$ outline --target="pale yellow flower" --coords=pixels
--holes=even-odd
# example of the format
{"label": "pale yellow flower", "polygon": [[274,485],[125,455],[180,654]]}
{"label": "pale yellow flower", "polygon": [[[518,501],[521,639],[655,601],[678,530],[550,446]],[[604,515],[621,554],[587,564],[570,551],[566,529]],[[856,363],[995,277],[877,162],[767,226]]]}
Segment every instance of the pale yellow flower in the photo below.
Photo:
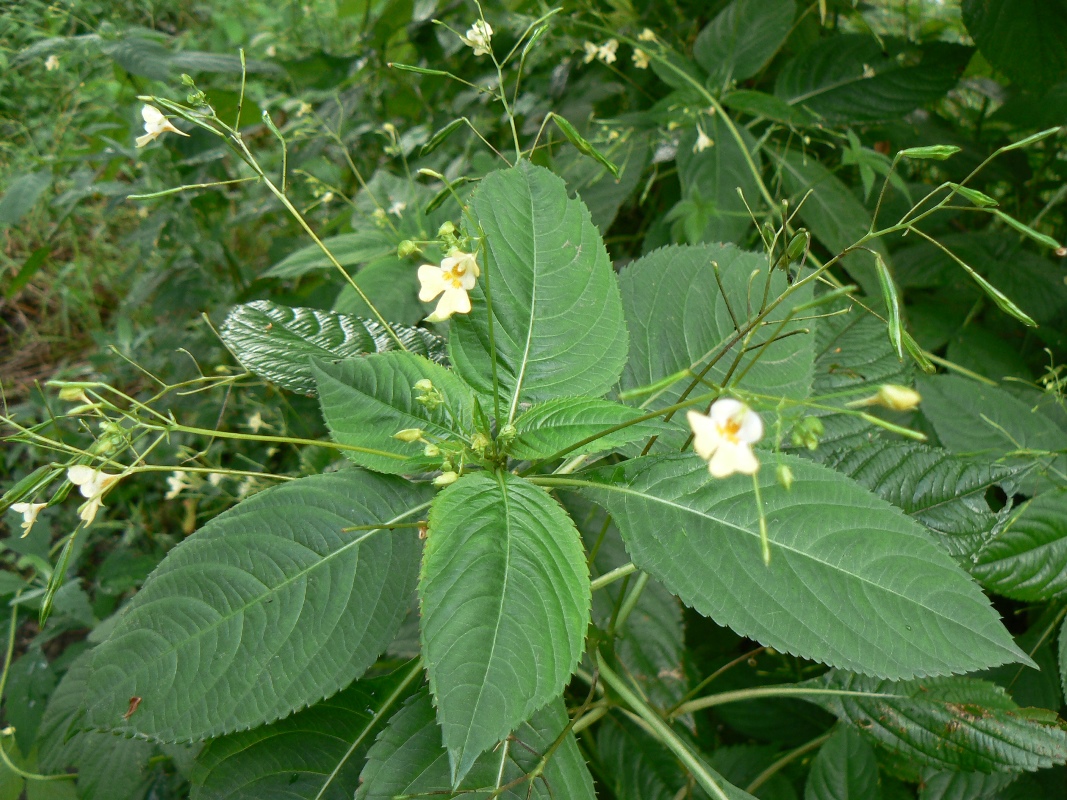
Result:
{"label": "pale yellow flower", "polygon": [[248,418],[246,425],[253,434],[258,434],[261,429],[266,425],[260,412],[258,410]]}
{"label": "pale yellow flower", "polygon": [[697,123],[698,138],[693,148],[693,153],[699,153],[714,145],[714,140],[706,134],[701,125]]}
{"label": "pale yellow flower", "polygon": [[166,132],[172,132],[184,136],[190,135],[176,128],[159,110],[152,106],[146,104],[142,109],[142,116],[146,133],[135,140],[138,148],[143,147]]}
{"label": "pale yellow flower", "polygon": [[22,535],[23,538],[28,535],[38,516],[41,510],[47,506],[47,503],[34,503],[15,503],[11,505],[11,509],[22,515],[23,519],[21,526],[24,531]]}
{"label": "pale yellow flower", "polygon": [[921,401],[921,395],[913,389],[903,386],[891,384],[885,384],[880,387],[878,392],[874,395],[847,403],[846,407],[855,408],[879,405],[895,411],[903,412],[915,410]]}
{"label": "pale yellow flower", "polygon": [[54,71],[60,67],[60,62],[58,58],[55,54],[51,54],[45,61],[44,66],[47,71]]}
{"label": "pale yellow flower", "polygon": [[597,58],[606,64],[610,64],[616,62],[616,54],[619,44],[617,40],[612,38],[598,48]]}
{"label": "pale yellow flower", "polygon": [[638,36],[638,40],[645,42],[653,42],[657,41],[657,36],[651,29],[646,27],[641,32]]}
{"label": "pale yellow flower", "polygon": [[583,59],[584,63],[590,63],[597,57],[599,50],[598,46],[594,43],[590,41],[585,41],[583,44],[585,55]]}
{"label": "pale yellow flower", "polygon": [[698,455],[708,462],[711,475],[717,478],[728,477],[736,472],[753,476],[760,466],[751,446],[761,439],[763,434],[763,423],[759,415],[742,402],[731,398],[721,398],[713,404],[708,415],[693,411],[688,411],[687,418],[694,435],[694,448]]}
{"label": "pale yellow flower", "polygon": [[406,202],[400,201],[393,202],[387,212],[398,217],[400,217],[407,206]]}
{"label": "pale yellow flower", "polygon": [[489,24],[483,20],[477,20],[468,30],[465,36],[460,37],[463,42],[474,50],[474,55],[479,56],[491,53],[491,38],[493,34],[493,30]]}
{"label": "pale yellow flower", "polygon": [[419,299],[423,302],[429,302],[441,294],[441,298],[434,311],[426,320],[432,322],[442,322],[455,313],[470,313],[471,307],[468,292],[473,289],[480,274],[480,270],[474,255],[455,249],[442,261],[440,267],[426,264],[419,267],[418,276],[420,283]]}
{"label": "pale yellow flower", "polygon": [[178,470],[167,477],[166,481],[169,488],[165,495],[165,499],[175,499],[183,490],[192,488],[192,484],[188,482],[188,474],[184,471]]}
{"label": "pale yellow flower", "polygon": [[69,481],[78,487],[82,496],[88,499],[79,509],[79,517],[87,524],[91,523],[102,504],[102,496],[123,476],[111,474],[83,465],[78,465],[68,468],[67,475]]}
{"label": "pale yellow flower", "polygon": [[632,60],[636,68],[641,69],[648,69],[650,62],[648,54],[639,48],[635,48],[632,55]]}

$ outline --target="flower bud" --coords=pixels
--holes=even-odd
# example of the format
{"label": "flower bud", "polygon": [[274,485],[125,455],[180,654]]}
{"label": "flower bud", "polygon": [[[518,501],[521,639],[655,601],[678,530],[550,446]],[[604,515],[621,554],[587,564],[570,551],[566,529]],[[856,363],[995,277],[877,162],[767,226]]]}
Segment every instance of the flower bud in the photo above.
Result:
{"label": "flower bud", "polygon": [[434,486],[442,487],[450,485],[456,481],[459,477],[457,473],[453,471],[447,471],[435,478],[432,482]]}
{"label": "flower bud", "polygon": [[446,221],[438,228],[438,236],[444,237],[453,235],[456,231],[454,224],[450,221]]}
{"label": "flower bud", "polygon": [[921,400],[920,394],[912,388],[891,384],[886,384],[881,386],[876,396],[878,404],[895,411],[911,411],[918,407]]}
{"label": "flower bud", "polygon": [[430,443],[425,446],[424,451],[424,455],[431,458],[436,457],[440,455],[440,448],[435,444]]}
{"label": "flower bud", "polygon": [[414,384],[413,388],[420,392],[429,392],[433,390],[433,383],[428,379],[424,378],[419,380]]}
{"label": "flower bud", "polygon": [[779,464],[776,469],[776,477],[779,484],[788,491],[790,490],[793,482],[793,474],[791,469],[785,464]]}
{"label": "flower bud", "polygon": [[477,452],[484,451],[489,445],[489,440],[483,433],[475,433],[471,440],[471,449]]}
{"label": "flower bud", "polygon": [[416,428],[405,429],[396,433],[393,438],[409,443],[419,441],[423,436],[423,430]]}
{"label": "flower bud", "polygon": [[58,396],[61,401],[71,402],[90,403],[92,402],[85,393],[83,387],[75,385],[69,385],[61,388]]}
{"label": "flower bud", "polygon": [[404,240],[398,245],[397,252],[398,257],[403,258],[420,253],[419,247],[415,243],[410,240]]}

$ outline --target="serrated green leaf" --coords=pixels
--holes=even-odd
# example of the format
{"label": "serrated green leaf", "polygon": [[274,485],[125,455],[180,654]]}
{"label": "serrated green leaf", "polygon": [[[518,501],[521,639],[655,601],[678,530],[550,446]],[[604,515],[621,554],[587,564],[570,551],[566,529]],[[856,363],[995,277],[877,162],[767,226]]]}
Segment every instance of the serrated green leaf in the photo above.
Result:
{"label": "serrated green leaf", "polygon": [[[88,717],[93,726],[133,732],[165,742],[208,738],[274,721],[334,693],[362,675],[395,636],[416,579],[419,543],[413,529],[343,531],[348,527],[414,521],[428,504],[430,488],[353,469],[303,478],[261,492],[219,516],[171,550],[124,611],[123,618],[92,655]],[[124,719],[133,696],[143,698],[136,712]]]}
{"label": "serrated green leaf", "polygon": [[[627,325],[632,333],[629,359],[619,384],[624,391],[654,384],[687,368],[699,372],[735,338],[734,318],[742,326],[748,317],[750,284],[757,295],[751,302],[756,306],[766,283],[767,259],[727,244],[661,248],[627,266],[619,276]],[[799,332],[767,347],[753,365],[753,351],[742,357],[736,375],[752,364],[740,386],[751,391],[805,398],[810,390],[814,337]],[[641,408],[648,411],[675,403],[691,381],[685,378],[641,398]],[[736,343],[706,375],[710,381],[722,381],[737,354]],[[786,279],[779,270],[771,276],[770,297],[774,297],[786,288]],[[748,345],[754,347],[767,342],[772,330],[757,331]],[[782,332],[805,330],[809,323],[789,322]],[[810,299],[810,291],[801,290],[791,302],[799,305]],[[789,301],[774,312],[774,319],[784,319]],[[713,265],[717,264],[725,295],[719,289]],[[689,430],[678,426],[680,433],[675,448],[683,441]],[[674,425],[683,426],[684,415],[676,415]],[[749,284],[754,270],[762,272]]]}
{"label": "serrated green leaf", "polygon": [[796,6],[793,0],[734,0],[699,32],[693,46],[694,58],[710,75],[715,82],[724,85],[732,81],[741,81],[753,76],[774,56],[792,29]]}
{"label": "serrated green leaf", "polygon": [[1067,75],[1067,45],[1061,33],[1067,26],[1067,4],[1060,0],[964,0],[962,7],[963,20],[969,32],[985,57],[998,69],[1010,76],[1013,80],[1031,86],[1048,85]]}
{"label": "serrated green leaf", "polygon": [[[413,698],[394,716],[369,753],[356,800],[394,800],[398,797],[449,796],[462,791],[458,796],[472,800],[489,800],[496,786],[510,784],[528,774],[559,735],[567,721],[565,706],[557,700],[517,727],[507,749],[483,755],[455,789],[450,774],[448,754],[442,742],[442,733],[435,720],[434,710],[428,693],[423,692]],[[548,762],[541,778],[520,782],[497,797],[507,800],[595,800],[592,781],[572,734],[568,734]]]}
{"label": "serrated green leaf", "polygon": [[606,451],[667,431],[668,427],[654,419],[636,423],[596,439],[581,447],[573,448],[576,444],[609,428],[629,423],[642,416],[642,412],[631,407],[605,400],[589,398],[558,398],[535,406],[518,417],[515,421],[517,436],[510,448],[510,453],[514,458],[530,460],[548,457],[562,450],[575,454]]}
{"label": "serrated green leaf", "polygon": [[14,737],[20,752],[28,753],[32,750],[42,716],[49,697],[56,685],[57,678],[40,647],[30,647],[26,652],[11,662],[8,669],[4,703],[5,719],[8,725],[14,726]]}
{"label": "serrated green leaf", "polygon": [[990,591],[1020,600],[1031,601],[1048,600],[1067,589],[1067,489],[1044,493],[1024,503],[978,554],[971,573]]}
{"label": "serrated green leaf", "polygon": [[213,739],[198,756],[191,780],[193,800],[350,800],[358,787],[367,752],[391,715],[400,707],[414,677],[421,676],[421,671],[406,666],[386,677],[359,681],[337,695],[276,723]]}
{"label": "serrated green leaf", "polygon": [[822,745],[813,761],[804,792],[804,800],[879,800],[881,796],[877,762],[874,751],[860,735],[847,726],[838,725],[828,740]]}
{"label": "serrated green leaf", "polygon": [[813,688],[858,694],[829,694],[806,697],[854,727],[867,738],[914,765],[946,770],[992,773],[1030,771],[1067,762],[1067,735],[1061,722],[1047,724],[1031,717],[1026,709],[1020,709],[1001,687],[984,681],[958,677],[936,678],[903,682],[882,681],[845,672],[834,671],[800,685]]}
{"label": "serrated green leaf", "polygon": [[[685,206],[676,206],[675,240],[689,243],[741,241],[755,227],[745,201],[758,213],[761,207],[759,186],[746,160],[746,153],[733,137],[718,115],[700,117],[698,121],[702,131],[715,142],[702,151],[696,152],[698,133],[696,126],[688,127],[680,138],[676,158]],[[759,170],[762,160],[755,140],[746,129],[740,128],[748,156]],[[686,222],[682,208],[688,208],[688,215],[694,215],[694,222]],[[696,225],[690,232],[687,225]]]}
{"label": "serrated green leaf", "polygon": [[[399,239],[384,230],[373,229],[324,238],[322,242],[344,268],[369,263],[386,256],[395,255]],[[272,266],[262,274],[261,278],[289,279],[301,277],[315,270],[336,269],[317,243],[296,251]]]}
{"label": "serrated green leaf", "polygon": [[886,52],[875,37],[863,34],[846,34],[833,37],[833,47],[820,40],[784,65],[777,77],[774,94],[791,104],[806,107],[815,114],[839,121],[856,122],[885,120],[904,115],[921,105],[939,98],[954,87],[973,51],[969,48],[944,42],[935,42],[922,46],[898,40],[884,39]]}
{"label": "serrated green leaf", "polygon": [[994,209],[992,213],[1008,225],[1025,236],[1049,248],[1056,249],[1060,248],[1060,243],[1051,237],[1041,233],[1035,230],[1031,227],[998,209]]}
{"label": "serrated green leaf", "polygon": [[[313,368],[324,418],[334,440],[342,444],[373,451],[345,451],[345,455],[358,464],[380,472],[402,474],[435,469],[441,462],[440,457],[427,461],[423,455],[424,443],[399,441],[394,435],[403,430],[423,429],[429,441],[461,441],[473,433],[472,392],[451,371],[417,355],[395,352],[342,361],[337,365],[315,360]],[[446,401],[432,410],[418,399],[424,394],[413,387],[421,380],[430,380]]]}
{"label": "serrated green leaf", "polygon": [[[708,476],[706,465],[693,454],[636,459],[619,466],[581,473],[581,491],[609,511],[620,527],[634,563],[657,578],[684,602],[722,625],[780,651],[871,674],[896,678],[967,671],[1013,661],[1032,662],[1017,648],[982,592],[915,522],[839,473],[794,457],[779,456],[795,475],[790,491],[780,486],[769,468],[758,474],[772,555],[769,567],[762,564],[756,499],[751,482],[741,477],[716,481]],[[866,622],[872,613],[881,621],[876,628]]]}
{"label": "serrated green leaf", "polygon": [[[959,454],[979,455],[992,460],[1001,460],[1010,467],[1036,470],[1023,481],[1023,487],[1033,488],[1042,485],[1041,473],[1046,469],[1067,470],[1067,456],[1051,454],[1055,451],[1067,451],[1067,434],[1041,412],[1002,389],[953,375],[939,375],[920,378],[916,386],[923,398],[921,410],[933,426],[941,443],[949,450]],[[1037,451],[1033,454],[1025,452],[1010,456],[1005,454],[1021,451]],[[1037,458],[1036,452],[1048,453]]]}
{"label": "serrated green leaf", "polygon": [[431,512],[419,591],[421,606],[423,651],[455,782],[463,779],[479,755],[505,737],[517,725],[560,693],[581,656],[590,616],[590,583],[580,537],[568,515],[546,492],[509,473],[478,473],[467,474],[436,497]]}
{"label": "serrated green leaf", "polygon": [[24,215],[30,211],[44,192],[52,184],[52,173],[51,169],[47,169],[22,175],[10,182],[0,201],[0,229],[16,224]]}
{"label": "serrated green leaf", "polygon": [[[934,771],[928,770],[923,773],[919,795],[919,800],[1009,800],[1009,796],[1003,795],[1002,790],[1016,782],[1020,776],[1016,773],[995,773],[987,774],[972,772]],[[1036,797],[1032,793],[1023,797]]]}
{"label": "serrated green leaf", "polygon": [[989,539],[1000,520],[991,510],[984,496],[989,489],[1010,481],[1014,470],[1002,465],[958,457],[944,450],[913,443],[877,442],[866,446],[841,448],[827,455],[823,463],[852,478],[911,516],[933,533],[948,552],[969,568],[972,558]]}
{"label": "serrated green leaf", "polygon": [[536,402],[560,396],[601,396],[615,384],[626,358],[627,337],[616,279],[602,241],[582,202],[568,198],[565,184],[550,171],[523,161],[515,168],[492,173],[482,180],[471,201],[471,210],[485,234],[483,277],[472,293],[473,312],[452,318],[449,343],[451,359],[458,373],[481,393],[493,393],[488,338],[488,317],[483,290],[486,280],[492,285],[495,346],[503,412],[512,419],[521,401]]}
{"label": "serrated green leaf", "polygon": [[75,659],[49,699],[38,736],[38,765],[45,773],[59,773],[68,768],[76,768],[79,796],[85,800],[108,800],[133,796],[146,777],[149,761],[157,748],[149,742],[91,730],[85,718],[91,651]]}
{"label": "serrated green leaf", "polygon": [[[242,366],[259,376],[292,391],[311,396],[317,392],[311,365],[312,358],[335,361],[397,349],[397,343],[378,322],[335,312],[306,308],[289,308],[264,299],[232,308],[220,330],[220,338]],[[444,341],[425,330],[394,325],[392,329],[411,352],[440,363],[446,359]]]}

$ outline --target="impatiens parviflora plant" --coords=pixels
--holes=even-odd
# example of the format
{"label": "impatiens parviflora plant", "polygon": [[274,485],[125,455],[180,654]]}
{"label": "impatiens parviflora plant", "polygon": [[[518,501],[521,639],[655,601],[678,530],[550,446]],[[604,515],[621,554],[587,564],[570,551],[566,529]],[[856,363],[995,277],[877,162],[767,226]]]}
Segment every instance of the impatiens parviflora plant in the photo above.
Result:
{"label": "impatiens parviflora plant", "polygon": [[[909,232],[947,201],[919,203],[894,225],[875,229],[819,264],[791,208],[775,198],[753,162],[764,203],[753,207],[765,251],[712,244],[661,247],[616,270],[584,202],[554,172],[531,161],[541,135],[523,145],[505,89],[504,71],[547,16],[523,31],[509,56],[498,60],[490,46],[491,26],[472,27],[463,41],[493,60],[516,151],[514,159],[478,178],[473,193],[427,169],[454,199],[462,225],[411,244],[437,246],[448,255],[407,275],[425,303],[441,298],[428,320],[449,323],[444,335],[387,321],[288,199],[284,174],[275,184],[232,128],[207,106],[144,98],[221,139],[301,225],[366,303],[374,319],[258,301],[234,308],[221,333],[236,360],[277,385],[317,396],[329,441],[188,427],[155,407],[174,386],[143,403],[100,383],[82,387],[98,420],[123,429],[122,440],[106,450],[77,452],[45,482],[28,484],[4,502],[30,502],[64,474],[87,498],[82,522],[95,522],[104,493],[119,476],[150,470],[171,472],[180,492],[190,474],[241,474],[216,467],[146,463],[154,448],[172,434],[265,441],[331,449],[351,464],[280,481],[213,519],[171,551],[85,660],[85,725],[153,742],[210,741],[202,765],[250,728],[264,733],[309,706],[326,714],[353,701],[358,721],[347,756],[367,743],[360,781],[344,790],[362,799],[461,794],[592,798],[593,784],[574,736],[620,710],[672,753],[694,784],[714,798],[749,798],[706,763],[684,721],[688,713],[746,699],[792,696],[816,701],[870,742],[892,748],[897,732],[870,724],[878,715],[954,721],[960,745],[932,756],[902,733],[923,764],[964,766],[988,733],[967,709],[983,705],[1012,739],[986,770],[1022,771],[1067,761],[1067,734],[1050,720],[1024,715],[989,683],[952,677],[1009,663],[1035,664],[1012,639],[984,594],[924,523],[832,465],[833,443],[861,440],[889,447],[924,435],[861,407],[908,410],[920,399],[908,386],[869,384],[854,364],[847,384],[819,343],[845,321],[888,325],[875,358],[897,359],[904,348],[923,367],[925,356],[900,328],[891,291],[862,293],[831,270],[889,233]],[[813,681],[695,697],[684,685],[663,701],[635,680],[623,633],[653,592],[664,593],[762,646],[832,668]],[[387,677],[371,677],[400,630],[416,601],[419,655]],[[744,138],[716,98],[707,94],[721,137]],[[596,616],[594,598],[621,586],[612,614]],[[608,568],[597,558],[609,536],[626,556]],[[640,35],[650,61],[671,70],[656,38]],[[1024,314],[992,286],[981,285],[1000,306]],[[604,519],[592,532],[579,508],[592,509]],[[235,388],[241,376],[198,383]]]}

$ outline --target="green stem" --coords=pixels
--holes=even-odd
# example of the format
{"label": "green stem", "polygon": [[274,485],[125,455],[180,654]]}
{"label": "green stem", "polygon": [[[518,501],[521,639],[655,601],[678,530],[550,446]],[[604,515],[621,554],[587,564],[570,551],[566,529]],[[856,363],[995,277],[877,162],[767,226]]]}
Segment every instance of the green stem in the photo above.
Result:
{"label": "green stem", "polygon": [[638,602],[648,582],[650,577],[647,572],[641,572],[635,582],[635,584],[623,602],[620,608],[611,630],[609,633],[613,633],[622,628]]}
{"label": "green stem", "polygon": [[664,721],[661,717],[637,696],[607,665],[599,650],[596,655],[599,672],[604,681],[647,725],[652,732],[683,764],[695,778],[699,786],[709,793],[716,800],[729,800],[729,797],[702,762]]}
{"label": "green stem", "polygon": [[771,697],[812,697],[816,696],[859,697],[881,699],[892,699],[897,695],[843,690],[821,689],[792,686],[765,686],[716,694],[684,703],[669,713],[669,719],[688,713],[725,704]]}
{"label": "green stem", "polygon": [[597,591],[604,588],[609,585],[630,575],[637,571],[637,567],[633,563],[629,563],[612,570],[593,580],[590,585],[593,592]]}
{"label": "green stem", "polygon": [[334,769],[326,779],[322,787],[313,800],[321,800],[329,787],[348,760],[365,739],[397,701],[401,698],[408,687],[422,672],[423,668],[421,659],[416,659],[407,673],[396,688],[383,702],[381,706],[353,743]]}
{"label": "green stem", "polygon": [[[345,451],[359,452],[401,461],[406,460],[405,456],[391,452],[322,440],[316,440],[291,437],[241,433],[228,431],[201,428],[176,424],[171,424],[165,429],[174,432],[179,432],[216,438],[279,443],[309,446],[316,446]],[[145,425],[153,429],[164,429],[159,427]]]}
{"label": "green stem", "polygon": [[754,779],[744,790],[752,794],[783,768],[798,758],[820,747],[830,738],[831,734],[827,733],[812,740],[785,754],[770,765]]}

